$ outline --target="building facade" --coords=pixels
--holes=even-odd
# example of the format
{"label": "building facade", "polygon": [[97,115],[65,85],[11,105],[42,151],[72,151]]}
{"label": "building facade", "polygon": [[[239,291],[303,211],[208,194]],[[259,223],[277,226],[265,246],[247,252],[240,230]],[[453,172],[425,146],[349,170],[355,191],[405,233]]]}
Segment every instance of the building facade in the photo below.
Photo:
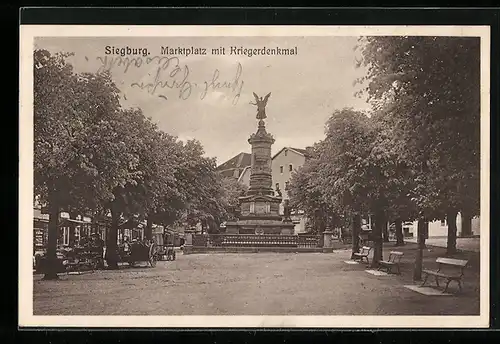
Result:
{"label": "building facade", "polygon": [[283,199],[289,199],[287,192],[292,173],[305,163],[306,159],[306,150],[288,147],[285,147],[277,152],[272,158],[272,172],[273,186],[275,190],[279,189],[281,190]]}
{"label": "building facade", "polygon": [[[429,222],[428,237],[431,238],[443,238],[448,236],[448,222],[445,220],[437,220]],[[417,236],[418,221],[411,221],[402,223],[403,234],[405,238],[416,238]],[[480,236],[480,217],[474,217],[471,221],[471,228],[472,236]],[[457,233],[457,237],[462,237],[462,220],[460,212],[456,219]],[[370,216],[368,218],[362,220],[362,229],[367,230],[372,230],[372,220]],[[394,235],[394,224],[388,223],[390,230]]]}
{"label": "building facade", "polygon": [[[61,212],[59,222],[59,231],[57,241],[57,246],[70,246],[74,243],[79,242],[82,238],[90,235],[92,230],[92,221],[90,217],[82,216],[77,216],[76,219],[70,219],[70,215],[66,212]],[[43,213],[41,207],[35,205],[33,212],[33,247],[34,251],[42,250],[46,247],[48,238],[48,229],[49,215]],[[104,241],[105,239],[106,230],[98,227],[97,225],[97,231]],[[73,236],[71,238],[71,228],[74,228]]]}
{"label": "building facade", "polygon": [[[439,220],[435,221],[429,222],[429,238],[447,237],[448,233],[448,225],[447,220]],[[473,236],[480,236],[480,217],[473,217],[471,223],[471,230]],[[411,237],[417,237],[417,227],[418,221],[415,221],[407,226]],[[462,236],[462,218],[460,213],[456,217],[457,235],[458,237]]]}
{"label": "building facade", "polygon": [[[275,190],[280,190],[284,201],[289,199],[288,191],[288,187],[293,173],[306,162],[307,150],[303,149],[288,147],[284,147],[272,157],[272,172],[273,186]],[[302,211],[293,211],[291,215],[292,222],[295,224],[295,234],[306,232],[306,224],[307,220]],[[280,214],[283,214],[283,202],[280,208]]]}

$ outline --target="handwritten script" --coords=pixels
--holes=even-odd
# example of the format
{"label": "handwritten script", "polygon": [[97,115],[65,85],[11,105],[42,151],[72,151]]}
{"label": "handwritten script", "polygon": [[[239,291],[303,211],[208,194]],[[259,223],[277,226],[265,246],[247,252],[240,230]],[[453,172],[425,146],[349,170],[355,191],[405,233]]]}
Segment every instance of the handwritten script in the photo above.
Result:
{"label": "handwritten script", "polygon": [[208,79],[200,82],[195,82],[190,79],[190,67],[186,64],[182,64],[179,58],[175,56],[135,57],[105,56],[96,58],[101,64],[97,73],[108,72],[119,69],[125,74],[132,68],[138,69],[144,66],[154,66],[154,71],[143,78],[139,81],[132,82],[130,86],[144,91],[151,95],[160,97],[167,100],[172,96],[182,100],[188,99],[196,93],[201,101],[211,92],[220,91],[229,99],[234,106],[238,103],[244,84],[242,77],[243,70],[242,65],[238,62],[234,71],[229,77],[222,77],[219,69],[215,69]]}

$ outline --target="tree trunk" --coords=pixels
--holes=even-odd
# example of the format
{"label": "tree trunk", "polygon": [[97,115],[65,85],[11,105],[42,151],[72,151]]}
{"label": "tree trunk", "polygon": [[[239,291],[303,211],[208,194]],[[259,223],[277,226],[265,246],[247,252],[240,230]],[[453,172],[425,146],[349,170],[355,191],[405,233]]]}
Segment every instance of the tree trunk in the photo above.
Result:
{"label": "tree trunk", "polygon": [[449,209],[446,216],[448,228],[447,245],[447,255],[451,255],[456,253],[456,248],[457,228],[456,223],[457,211],[453,209]]}
{"label": "tree trunk", "polygon": [[323,247],[324,245],[324,236],[323,234],[326,228],[326,224],[323,215],[323,213],[322,212],[318,222],[319,228],[318,227],[319,241],[319,247]]}
{"label": "tree trunk", "polygon": [[403,231],[402,220],[400,219],[396,219],[395,224],[395,228],[396,242],[395,246],[402,246],[405,244],[404,241],[404,236]]}
{"label": "tree trunk", "polygon": [[385,223],[383,227],[383,242],[389,242],[389,232],[388,223]]}
{"label": "tree trunk", "polygon": [[215,218],[209,222],[209,234],[218,234],[220,233],[220,229],[219,225],[220,223],[220,219],[218,219],[217,217]]}
{"label": "tree trunk", "polygon": [[323,247],[324,243],[324,237],[323,233],[325,229],[326,225],[324,219],[324,214],[323,210],[320,209],[315,212],[314,221],[314,227],[318,236],[319,236],[318,247]]}
{"label": "tree trunk", "polygon": [[118,259],[119,261],[118,248],[117,243],[120,217],[120,213],[116,209],[116,208],[112,203],[111,210],[112,220],[106,236],[106,260],[109,269],[118,269]]}
{"label": "tree trunk", "polygon": [[416,255],[414,271],[413,280],[418,281],[422,279],[423,255],[423,251],[425,247],[426,233],[428,229],[428,222],[425,221],[425,219],[419,219],[417,227],[417,243],[418,245]]}
{"label": "tree trunk", "polygon": [[361,218],[359,214],[357,214],[353,216],[352,221],[352,227],[351,231],[352,239],[352,253],[351,258],[353,258],[355,253],[359,252],[359,235],[361,231]]}
{"label": "tree trunk", "polygon": [[57,257],[57,241],[59,234],[59,207],[54,199],[56,197],[49,197],[49,213],[48,234],[47,251],[47,255],[45,260],[44,275],[43,280],[55,280],[59,279],[57,272],[57,270],[59,263]]}
{"label": "tree trunk", "polygon": [[461,236],[464,237],[468,237],[472,236],[472,217],[469,212],[465,211],[461,211]]}
{"label": "tree trunk", "polygon": [[152,227],[153,223],[151,214],[149,214],[147,218],[147,224],[145,230],[145,236],[146,240],[152,240]]}
{"label": "tree trunk", "polygon": [[387,222],[383,211],[375,211],[375,219],[373,229],[372,231],[374,244],[373,255],[371,267],[378,267],[378,262],[383,259],[383,240],[382,235],[385,227],[387,227]]}

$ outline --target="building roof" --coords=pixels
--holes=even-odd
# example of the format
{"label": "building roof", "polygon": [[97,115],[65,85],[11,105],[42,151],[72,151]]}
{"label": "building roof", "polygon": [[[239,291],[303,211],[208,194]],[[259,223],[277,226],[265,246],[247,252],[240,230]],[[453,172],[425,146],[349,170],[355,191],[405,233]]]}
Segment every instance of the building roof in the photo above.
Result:
{"label": "building roof", "polygon": [[35,208],[34,207],[33,212],[34,219],[43,220],[47,220],[49,219],[49,215],[47,214],[43,214],[41,210],[37,208]]}
{"label": "building roof", "polygon": [[224,163],[218,166],[216,170],[222,175],[226,177],[234,177],[234,170],[239,170],[238,178],[245,168],[251,165],[251,154],[242,152],[240,153]]}
{"label": "building roof", "polygon": [[302,154],[303,155],[304,155],[308,152],[306,151],[308,150],[299,148],[287,147],[290,149],[298,152]]}
{"label": "building roof", "polygon": [[305,156],[307,152],[306,149],[295,148],[291,147],[284,147],[271,157],[273,159],[279,155],[283,150],[287,149],[293,151],[294,151],[299,154]]}
{"label": "building roof", "polygon": [[222,171],[230,169],[239,168],[243,168],[247,166],[251,165],[251,154],[242,152],[240,153],[224,163],[218,166],[217,169],[218,171]]}

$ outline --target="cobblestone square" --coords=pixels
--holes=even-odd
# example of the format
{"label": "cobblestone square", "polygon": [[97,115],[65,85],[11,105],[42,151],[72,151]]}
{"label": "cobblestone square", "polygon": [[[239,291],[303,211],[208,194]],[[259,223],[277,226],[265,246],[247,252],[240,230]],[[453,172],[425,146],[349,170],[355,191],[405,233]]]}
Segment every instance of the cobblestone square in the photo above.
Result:
{"label": "cobblestone square", "polygon": [[[402,275],[376,276],[366,273],[366,264],[350,265],[345,263],[350,257],[350,250],[338,250],[331,254],[315,253],[202,254],[190,255],[179,254],[177,260],[172,262],[159,262],[155,268],[140,267],[130,268],[125,266],[117,271],[98,271],[90,274],[61,276],[60,281],[40,281],[41,276],[34,276],[34,315],[41,315],[475,315],[479,314],[479,259],[477,254],[464,251],[461,255],[470,259],[471,267],[465,272],[463,293],[457,295],[456,285],[449,286],[453,296],[426,296],[407,289],[403,285],[415,284],[412,280],[412,270],[416,245],[408,244],[401,249],[405,254],[402,262]],[[424,253],[424,264],[431,266],[436,257],[443,254],[444,249],[430,246]],[[388,244],[384,253],[393,248]]]}

